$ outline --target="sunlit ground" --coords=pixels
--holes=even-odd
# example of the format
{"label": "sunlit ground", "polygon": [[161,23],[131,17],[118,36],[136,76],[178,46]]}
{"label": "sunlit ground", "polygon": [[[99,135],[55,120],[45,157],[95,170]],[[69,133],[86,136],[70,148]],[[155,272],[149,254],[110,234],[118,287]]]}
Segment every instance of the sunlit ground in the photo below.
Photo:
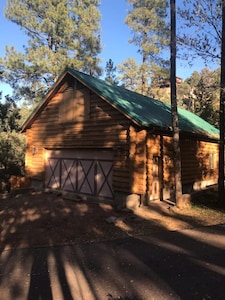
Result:
{"label": "sunlit ground", "polygon": [[[177,209],[171,203],[156,201],[147,206],[138,207],[128,212],[116,211],[110,204],[102,204],[70,201],[51,194],[33,193],[35,194],[20,195],[0,200],[0,299],[33,300],[37,299],[58,300],[68,299],[101,300],[131,300],[166,299],[170,300],[181,299],[222,299],[220,295],[224,296],[224,285],[220,285],[225,276],[224,251],[224,226],[218,227],[216,232],[209,225],[225,223],[225,212],[212,205],[208,207],[201,204],[188,209]],[[187,228],[195,228],[194,232]],[[110,219],[114,222],[105,222]]]}
{"label": "sunlit ground", "polygon": [[[37,193],[21,195],[0,200],[0,235],[1,249],[6,249],[22,247],[46,245],[60,245],[64,244],[89,242],[112,239],[128,236],[136,236],[149,234],[153,231],[164,230],[176,230],[225,223],[225,211],[202,205],[196,205],[190,208],[182,209],[178,209],[169,202],[152,201],[149,206],[137,207],[129,211],[117,211],[114,207],[109,204],[98,203],[78,202],[67,200],[53,194]],[[108,217],[114,217],[115,221],[110,223],[105,222]]]}

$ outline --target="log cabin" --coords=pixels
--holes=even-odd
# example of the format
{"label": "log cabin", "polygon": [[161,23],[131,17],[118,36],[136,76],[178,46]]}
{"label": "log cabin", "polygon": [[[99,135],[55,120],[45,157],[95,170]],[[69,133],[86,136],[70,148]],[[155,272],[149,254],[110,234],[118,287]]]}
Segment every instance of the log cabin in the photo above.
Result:
{"label": "log cabin", "polygon": [[[69,68],[64,71],[51,89],[28,118],[23,125],[22,131],[26,136],[26,174],[31,180],[34,189],[42,189],[66,193],[86,199],[108,200],[113,201],[118,205],[125,205],[130,201],[141,201],[147,204],[153,200],[174,199],[174,179],[171,113],[170,106],[158,100],[150,98]],[[179,121],[183,194],[218,183],[218,149],[219,131],[214,127],[196,115],[183,109],[178,109]]]}

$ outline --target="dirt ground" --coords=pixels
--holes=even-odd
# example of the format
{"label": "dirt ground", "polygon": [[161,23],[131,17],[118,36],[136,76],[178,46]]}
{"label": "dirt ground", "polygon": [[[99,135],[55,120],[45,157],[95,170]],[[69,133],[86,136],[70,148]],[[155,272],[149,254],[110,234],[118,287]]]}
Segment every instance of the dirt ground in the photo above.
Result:
{"label": "dirt ground", "polygon": [[[10,195],[0,198],[0,249],[4,250],[13,248],[46,246],[49,245],[53,246],[74,243],[84,243],[125,237],[130,236],[148,235],[157,230],[177,230],[225,223],[225,211],[220,209],[210,208],[203,206],[193,206],[192,208],[178,209],[168,202],[156,201],[152,202],[149,206],[143,206],[127,211],[117,211],[111,204],[93,203],[84,201],[80,202],[69,200],[53,194],[41,193],[31,193],[27,194]],[[200,202],[203,196],[199,196]]]}

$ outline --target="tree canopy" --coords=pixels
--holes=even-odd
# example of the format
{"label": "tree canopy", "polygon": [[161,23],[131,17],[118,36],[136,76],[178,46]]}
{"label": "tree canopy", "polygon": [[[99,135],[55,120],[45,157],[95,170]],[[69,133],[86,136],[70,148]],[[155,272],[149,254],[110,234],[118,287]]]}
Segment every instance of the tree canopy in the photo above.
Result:
{"label": "tree canopy", "polygon": [[118,81],[116,77],[116,73],[117,69],[112,60],[113,59],[109,59],[106,63],[106,65],[105,69],[106,75],[105,80],[113,84],[118,84]]}
{"label": "tree canopy", "polygon": [[164,61],[160,55],[165,46],[168,46],[169,42],[168,38],[169,36],[168,25],[166,20],[167,14],[167,1],[163,0],[141,0],[127,0],[131,6],[131,10],[129,11],[125,21],[126,23],[132,30],[133,35],[129,42],[132,43],[138,47],[138,53],[140,53],[142,62],[140,66],[141,80],[141,93],[146,95],[147,93],[150,75],[149,75],[151,68],[151,63],[155,63],[160,64]]}
{"label": "tree canopy", "polygon": [[118,80],[120,80],[125,88],[126,88],[133,91],[141,93],[141,83],[140,68],[138,64],[134,58],[130,57],[128,57],[128,59],[124,61],[119,65],[117,67],[119,75],[118,76]]}
{"label": "tree canopy", "polygon": [[20,111],[13,99],[6,95],[5,103],[0,103],[0,192],[2,188],[2,182],[8,183],[10,175],[22,175],[24,168],[25,144],[25,137],[18,133],[20,126],[20,121],[21,117],[20,115]]}
{"label": "tree canopy", "polygon": [[213,71],[207,68],[203,68],[200,72],[195,71],[190,77],[185,80],[185,82],[189,87],[189,95],[183,96],[183,105],[186,100],[186,104],[188,103],[189,108],[187,107],[185,108],[191,111],[198,115],[213,125],[217,127],[219,126],[219,107],[220,85],[220,69],[215,70]]}
{"label": "tree canopy", "polygon": [[19,52],[12,46],[7,46],[5,56],[1,61],[1,69],[3,70],[5,81],[9,83],[13,88],[19,90],[22,95],[37,99],[51,86],[61,72],[68,66],[78,69],[92,75],[98,76],[101,72],[98,55],[101,51],[100,38],[100,23],[101,15],[97,8],[100,4],[99,0],[88,0],[84,1],[70,0],[41,0],[37,1],[33,0],[8,0],[5,10],[5,16],[11,21],[17,24],[26,33],[28,40],[23,52]]}

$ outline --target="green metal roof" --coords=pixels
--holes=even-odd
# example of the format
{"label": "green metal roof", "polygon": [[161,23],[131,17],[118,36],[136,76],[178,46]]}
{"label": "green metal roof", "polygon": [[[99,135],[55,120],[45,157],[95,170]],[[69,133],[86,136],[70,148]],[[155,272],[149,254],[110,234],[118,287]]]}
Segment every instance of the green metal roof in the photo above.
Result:
{"label": "green metal roof", "polygon": [[[150,98],[109,83],[100,79],[95,78],[91,76],[77,71],[73,69],[66,70],[87,86],[103,97],[111,103],[123,113],[141,126],[156,126],[165,129],[171,129],[172,124],[171,117],[171,106],[155,99]],[[194,114],[183,109],[178,109],[179,121],[179,127],[181,131],[205,136],[211,138],[219,139],[219,130],[201,118]]]}
{"label": "green metal roof", "polygon": [[[158,100],[133,92],[121,87],[117,86],[70,68],[68,68],[60,77],[46,96],[39,104],[24,124],[22,128],[22,132],[25,131],[27,126],[32,123],[36,115],[36,114],[45,102],[48,97],[55,89],[61,80],[69,73],[89,88],[91,89],[110,103],[122,113],[140,126],[149,127],[157,127],[163,130],[172,130],[171,110],[170,105],[164,103]],[[179,127],[180,131],[203,136],[213,139],[219,139],[219,130],[196,115],[183,109],[178,109],[179,121]]]}

